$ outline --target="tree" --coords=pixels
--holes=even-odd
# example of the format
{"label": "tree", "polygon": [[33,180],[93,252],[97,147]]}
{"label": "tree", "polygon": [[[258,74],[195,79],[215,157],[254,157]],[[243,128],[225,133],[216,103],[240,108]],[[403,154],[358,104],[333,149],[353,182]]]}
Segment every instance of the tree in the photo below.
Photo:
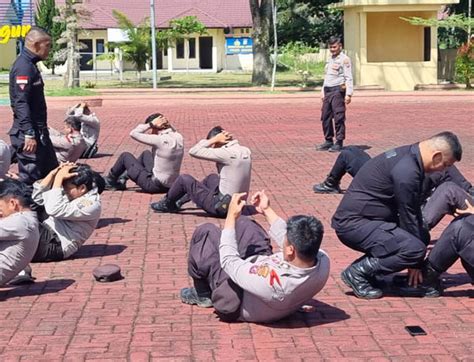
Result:
{"label": "tree", "polygon": [[271,83],[271,77],[272,67],[270,57],[271,43],[270,45],[271,36],[272,14],[272,4],[271,0],[249,0],[252,17],[253,27],[253,66],[252,83],[255,85],[265,85]]}
{"label": "tree", "polygon": [[278,36],[282,41],[283,44],[299,41],[314,46],[319,46],[326,43],[331,35],[342,35],[343,31],[342,11],[328,8],[329,4],[338,2],[338,0],[277,0],[278,8]]}
{"label": "tree", "polygon": [[55,72],[55,66],[63,63],[54,60],[54,54],[60,50],[61,46],[57,42],[61,35],[67,28],[64,22],[53,21],[59,15],[59,11],[55,4],[55,0],[41,0],[37,5],[35,17],[35,24],[44,29],[51,35],[52,41],[52,46],[51,51],[47,59],[42,62],[51,70],[53,75]]}
{"label": "tree", "polygon": [[207,33],[206,27],[198,20],[196,16],[184,16],[186,17],[171,20],[169,24],[170,29],[166,32],[160,32],[168,35],[168,39],[175,42],[180,39],[184,40],[185,55],[186,63],[186,70],[188,73],[189,67],[189,40],[191,36],[195,34],[202,35]]}
{"label": "tree", "polygon": [[137,70],[138,81],[141,82],[141,72],[146,69],[146,65],[149,61],[152,55],[151,38],[151,30],[148,17],[146,18],[138,25],[133,24],[127,16],[121,12],[113,9],[113,14],[120,28],[124,31],[128,38],[128,42],[118,44],[114,44],[122,50],[124,59],[132,62],[135,66],[136,72]]}
{"label": "tree", "polygon": [[74,88],[80,86],[80,66],[79,61],[81,56],[79,51],[85,46],[78,41],[78,33],[84,29],[80,25],[92,15],[87,9],[75,3],[75,0],[66,0],[65,6],[59,8],[59,15],[54,18],[54,22],[60,22],[65,23],[65,28],[57,42],[60,45],[66,45],[66,47],[57,51],[53,58],[57,61],[67,61],[67,71],[64,77],[64,86],[67,88]]}

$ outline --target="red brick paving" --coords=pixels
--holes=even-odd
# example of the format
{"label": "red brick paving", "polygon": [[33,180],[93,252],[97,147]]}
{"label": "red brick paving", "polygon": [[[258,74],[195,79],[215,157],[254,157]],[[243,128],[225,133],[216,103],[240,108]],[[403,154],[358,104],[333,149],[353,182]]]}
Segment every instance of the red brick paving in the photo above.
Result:
{"label": "red brick paving", "polygon": [[[336,155],[314,151],[314,144],[320,142],[319,103],[315,93],[281,94],[155,94],[149,93],[138,94],[106,95],[102,107],[95,109],[102,121],[100,157],[89,161],[98,171],[107,171],[121,151],[137,153],[145,148],[128,138],[129,130],[155,110],[165,113],[185,136],[186,148],[190,147],[214,125],[219,124],[230,130],[253,151],[253,171],[252,190],[266,189],[272,196],[273,204],[283,217],[298,213],[311,213],[322,219],[327,229],[322,247],[330,254],[332,262],[331,276],[326,287],[317,297],[315,312],[294,315],[282,321],[268,325],[220,323],[209,308],[205,310],[181,304],[178,295],[179,289],[189,284],[186,267],[188,242],[196,225],[208,221],[222,223],[193,210],[182,214],[160,215],[150,212],[148,204],[161,198],[129,190],[125,192],[106,192],[103,196],[103,218],[98,229],[74,259],[58,263],[34,264],[37,283],[30,286],[0,289],[0,361],[36,360],[111,360],[147,361],[152,360],[318,360],[437,361],[472,360],[474,353],[474,292],[459,263],[449,270],[447,295],[438,299],[423,299],[388,297],[373,301],[360,300],[350,294],[339,278],[339,272],[358,255],[340,244],[328,224],[340,198],[338,195],[319,196],[312,193],[311,186],[324,178]],[[394,94],[373,92],[359,92],[348,112],[348,144],[369,145],[371,155],[394,146],[413,142],[447,128],[459,134],[465,149],[461,170],[473,181],[474,129],[472,123],[474,96],[472,92]],[[94,283],[91,272],[94,267],[106,263],[118,263],[126,279],[108,284]],[[65,99],[49,99],[50,124],[59,127],[67,104],[74,101]],[[182,171],[201,177],[214,170],[211,164],[185,157]],[[404,331],[404,325],[419,324],[429,333],[423,337],[412,337]],[[4,135],[11,120],[9,108],[0,107],[1,130]]]}

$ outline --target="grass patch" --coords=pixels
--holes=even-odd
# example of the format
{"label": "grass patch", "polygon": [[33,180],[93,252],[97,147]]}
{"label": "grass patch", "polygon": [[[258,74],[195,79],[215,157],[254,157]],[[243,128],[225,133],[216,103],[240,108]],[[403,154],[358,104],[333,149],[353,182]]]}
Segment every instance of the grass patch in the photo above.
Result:
{"label": "grass patch", "polygon": [[95,92],[91,90],[83,88],[76,88],[68,89],[52,87],[48,84],[46,82],[46,88],[45,92],[46,96],[53,96],[57,97],[64,96],[86,96],[95,94]]}

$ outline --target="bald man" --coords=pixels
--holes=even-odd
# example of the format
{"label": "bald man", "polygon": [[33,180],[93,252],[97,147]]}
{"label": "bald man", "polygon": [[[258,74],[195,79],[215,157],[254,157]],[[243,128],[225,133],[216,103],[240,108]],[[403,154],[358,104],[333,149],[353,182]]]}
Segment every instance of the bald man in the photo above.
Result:
{"label": "bald man", "polygon": [[20,180],[28,184],[32,184],[37,180],[45,177],[50,171],[59,165],[49,135],[47,123],[47,108],[44,93],[44,85],[41,74],[36,65],[39,61],[46,59],[49,55],[51,44],[51,37],[43,30],[33,26],[25,38],[25,47],[11,68],[9,82],[10,100],[14,116],[13,125],[9,132],[12,147],[17,156],[18,162],[18,168]]}

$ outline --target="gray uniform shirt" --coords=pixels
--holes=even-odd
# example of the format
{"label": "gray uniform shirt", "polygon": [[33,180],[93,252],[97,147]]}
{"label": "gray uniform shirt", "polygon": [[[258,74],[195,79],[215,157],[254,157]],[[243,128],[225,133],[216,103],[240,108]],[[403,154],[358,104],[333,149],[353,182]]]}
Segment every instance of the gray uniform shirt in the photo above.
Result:
{"label": "gray uniform shirt", "polygon": [[81,122],[81,133],[88,148],[89,147],[96,143],[99,137],[100,129],[100,122],[95,113],[92,113],[88,115],[83,114],[83,108],[73,108],[67,111],[67,115],[73,115],[79,118]]}
{"label": "gray uniform shirt", "polygon": [[[280,319],[296,311],[302,305],[309,300],[323,288],[327,281],[329,276],[330,263],[329,258],[325,252],[320,250],[317,257],[317,262],[315,266],[310,268],[299,268],[288,263],[283,258],[283,253],[279,252],[269,256],[252,256],[245,260],[240,258],[234,229],[224,229],[221,236],[219,251],[221,266],[231,279],[244,290],[239,319],[243,321],[254,322],[268,322]],[[281,249],[286,236],[286,222],[280,218],[271,225],[270,235]]]}
{"label": "gray uniform shirt", "polygon": [[79,132],[65,135],[54,129],[49,129],[50,133],[50,138],[54,148],[58,162],[76,162],[80,157],[87,147],[87,146],[82,136]]}
{"label": "gray uniform shirt", "polygon": [[184,153],[184,143],[183,136],[178,132],[170,128],[159,132],[158,134],[150,134],[146,133],[150,128],[150,124],[139,124],[135,129],[131,131],[130,136],[139,142],[147,145],[152,146],[152,151],[154,158],[153,175],[163,186],[170,187],[179,175],[180,170]]}
{"label": "gray uniform shirt", "polygon": [[5,218],[0,218],[0,285],[4,285],[12,279],[30,263],[37,249],[39,240],[38,220],[34,211],[24,211],[15,213]]}
{"label": "gray uniform shirt", "polygon": [[45,207],[45,211],[50,216],[43,222],[47,225],[57,234],[61,242],[64,258],[67,258],[75,253],[92,234],[96,227],[101,215],[101,203],[97,188],[91,190],[82,196],[70,201],[62,188],[53,188],[51,189],[42,187],[38,181],[33,186],[33,199],[36,203]]}
{"label": "gray uniform shirt", "polygon": [[346,88],[346,95],[352,96],[353,92],[353,81],[351,61],[349,57],[341,52],[337,57],[330,57],[326,63],[325,68],[325,74],[322,92],[323,97],[324,95],[324,87],[332,87],[341,85],[345,84]]}
{"label": "gray uniform shirt", "polygon": [[0,179],[3,179],[8,171],[10,167],[11,159],[11,151],[9,145],[2,140],[0,140]]}
{"label": "gray uniform shirt", "polygon": [[249,191],[251,178],[251,151],[246,147],[240,145],[236,139],[219,148],[211,148],[208,140],[202,140],[189,150],[189,154],[195,158],[212,161],[216,162],[217,169],[220,177],[219,186],[219,191],[224,195],[229,194],[247,192]]}

